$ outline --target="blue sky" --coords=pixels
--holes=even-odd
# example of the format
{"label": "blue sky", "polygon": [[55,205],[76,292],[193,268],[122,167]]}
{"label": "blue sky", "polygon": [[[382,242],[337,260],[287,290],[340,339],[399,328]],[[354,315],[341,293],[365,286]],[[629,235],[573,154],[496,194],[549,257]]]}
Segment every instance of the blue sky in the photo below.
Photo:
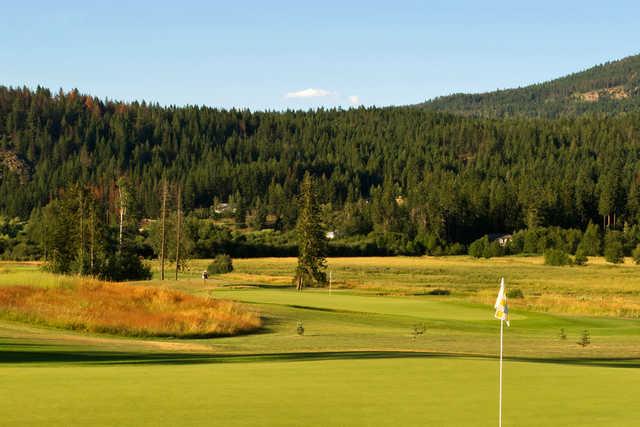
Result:
{"label": "blue sky", "polygon": [[77,89],[102,98],[149,101],[177,105],[191,104],[258,109],[314,108],[319,106],[384,105],[410,104],[455,92],[479,92],[540,82],[601,63],[640,52],[640,2],[634,1],[425,1],[239,1],[46,1],[38,2],[22,0],[3,3],[0,15],[0,85]]}

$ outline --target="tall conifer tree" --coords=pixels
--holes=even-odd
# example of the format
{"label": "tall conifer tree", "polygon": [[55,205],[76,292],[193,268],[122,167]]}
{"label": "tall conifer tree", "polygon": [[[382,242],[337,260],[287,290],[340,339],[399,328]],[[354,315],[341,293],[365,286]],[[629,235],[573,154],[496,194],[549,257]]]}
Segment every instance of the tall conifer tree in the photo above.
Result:
{"label": "tall conifer tree", "polygon": [[299,214],[296,228],[298,240],[298,263],[294,279],[298,291],[309,286],[325,285],[327,281],[325,270],[327,246],[326,236],[321,224],[320,212],[315,182],[307,171],[301,184]]}

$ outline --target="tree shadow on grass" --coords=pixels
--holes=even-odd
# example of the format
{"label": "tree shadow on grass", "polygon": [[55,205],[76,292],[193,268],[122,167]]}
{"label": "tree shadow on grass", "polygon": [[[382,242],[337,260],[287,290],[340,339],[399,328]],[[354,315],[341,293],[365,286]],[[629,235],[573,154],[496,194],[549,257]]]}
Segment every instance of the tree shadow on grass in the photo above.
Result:
{"label": "tree shadow on grass", "polygon": [[[424,352],[392,351],[354,351],[332,352],[307,352],[223,355],[196,353],[150,353],[99,351],[52,350],[35,346],[31,349],[21,344],[5,344],[0,345],[0,364],[81,364],[104,365],[180,365],[214,363],[281,362],[342,360],[388,359],[411,358],[448,358],[474,360],[496,360],[495,356],[483,356],[479,355]],[[506,361],[517,362],[564,364],[568,365],[629,368],[640,368],[640,359],[624,358],[591,359],[587,358],[556,358],[548,359],[515,357],[505,359]]]}

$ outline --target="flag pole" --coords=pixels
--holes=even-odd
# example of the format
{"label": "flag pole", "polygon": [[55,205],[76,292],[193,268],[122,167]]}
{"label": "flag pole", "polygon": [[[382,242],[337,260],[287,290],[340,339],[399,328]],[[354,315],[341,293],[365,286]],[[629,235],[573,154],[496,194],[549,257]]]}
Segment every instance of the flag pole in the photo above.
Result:
{"label": "flag pole", "polygon": [[502,427],[502,375],[503,353],[503,329],[504,321],[505,320],[501,319],[500,328],[500,356],[499,379],[499,427]]}

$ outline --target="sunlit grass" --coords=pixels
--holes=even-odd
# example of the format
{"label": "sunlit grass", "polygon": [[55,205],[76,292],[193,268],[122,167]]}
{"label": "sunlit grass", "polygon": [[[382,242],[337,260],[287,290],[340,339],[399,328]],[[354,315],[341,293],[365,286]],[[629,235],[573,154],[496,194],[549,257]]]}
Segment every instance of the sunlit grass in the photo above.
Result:
{"label": "sunlit grass", "polygon": [[[520,256],[486,259],[476,259],[466,256],[449,257],[374,257],[330,258],[328,263],[333,289],[342,289],[358,293],[371,293],[379,295],[425,295],[437,288],[451,292],[451,298],[491,305],[501,276],[505,278],[508,289],[519,288],[523,293],[525,298],[510,300],[513,307],[536,311],[581,315],[640,318],[640,268],[629,259],[622,265],[612,265],[600,257],[591,257],[587,266],[561,267],[546,266],[542,257],[526,257]],[[159,265],[157,261],[151,262],[155,278],[146,284],[166,285],[191,292],[196,292],[212,287],[263,286],[280,288],[291,286],[291,280],[296,263],[296,258],[257,258],[253,259],[234,259],[234,272],[221,275],[213,275],[205,282],[199,277],[211,260],[201,259],[189,260],[189,271],[180,273],[178,283],[173,280],[175,273],[171,264],[166,265],[166,282],[159,281]],[[46,287],[63,285],[73,279],[44,272],[31,263],[21,264],[0,263],[0,286],[20,284]]]}
{"label": "sunlit grass", "polygon": [[0,286],[0,316],[6,319],[23,321],[68,329],[133,336],[164,336],[187,337],[226,336],[253,331],[262,326],[259,315],[238,303],[226,300],[200,297],[173,290],[150,287],[138,287],[126,284],[108,283],[92,279],[70,278],[63,285],[48,287],[20,286]]}
{"label": "sunlit grass", "polygon": [[[346,289],[352,292],[374,293],[380,295],[422,295],[437,289],[450,291],[452,298],[487,304],[494,298],[500,278],[504,277],[509,289],[517,288],[523,291],[524,299],[511,300],[511,305],[529,310],[571,314],[640,318],[640,267],[627,258],[623,265],[612,265],[600,257],[591,257],[587,266],[557,267],[544,265],[543,257],[526,257],[520,256],[486,259],[476,259],[466,256],[449,257],[396,257],[330,258],[328,262],[334,289]],[[211,277],[206,283],[194,281],[194,287],[252,285],[282,287],[291,285],[291,279],[296,263],[296,258],[260,258],[256,259],[234,259],[234,273]],[[192,260],[190,273],[180,274],[183,279],[198,279],[200,270],[205,268],[210,260]]]}

